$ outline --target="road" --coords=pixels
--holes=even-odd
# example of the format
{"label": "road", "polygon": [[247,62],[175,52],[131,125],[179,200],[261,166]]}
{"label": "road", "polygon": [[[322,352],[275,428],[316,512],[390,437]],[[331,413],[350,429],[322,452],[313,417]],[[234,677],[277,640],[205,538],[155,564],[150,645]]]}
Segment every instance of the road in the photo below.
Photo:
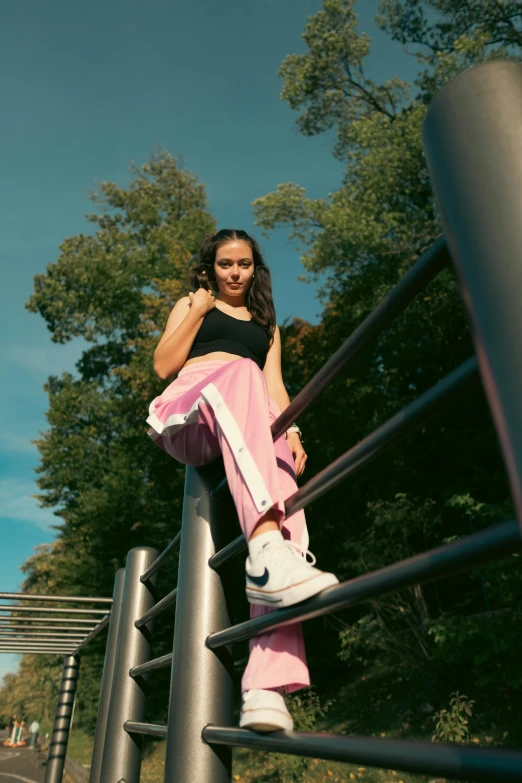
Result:
{"label": "road", "polygon": [[0,783],[44,783],[45,773],[45,768],[42,764],[41,754],[36,751],[23,747],[12,749],[0,746]]}

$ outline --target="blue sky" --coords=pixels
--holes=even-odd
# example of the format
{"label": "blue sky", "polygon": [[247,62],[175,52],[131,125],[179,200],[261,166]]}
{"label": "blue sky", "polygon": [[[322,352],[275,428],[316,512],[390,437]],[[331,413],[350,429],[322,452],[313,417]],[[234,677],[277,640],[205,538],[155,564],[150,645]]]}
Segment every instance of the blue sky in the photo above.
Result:
{"label": "blue sky", "polygon": [[[19,567],[39,544],[53,540],[52,513],[40,509],[33,498],[38,454],[31,442],[45,426],[47,399],[42,387],[49,375],[73,369],[81,344],[53,345],[42,319],[24,310],[34,276],[57,259],[59,243],[66,237],[91,230],[83,215],[92,208],[86,194],[101,180],[127,183],[129,161],[145,162],[157,145],[185,156],[187,165],[207,187],[210,209],[221,225],[254,230],[250,202],[288,180],[304,185],[311,197],[325,196],[339,187],[343,167],[331,155],[333,135],[304,139],[295,128],[296,116],[279,97],[282,84],[276,73],[285,55],[305,51],[300,37],[307,17],[321,9],[321,0],[95,0],[87,4],[61,0],[18,0],[3,7],[0,34],[0,89],[2,112],[2,154],[0,158],[0,265],[2,273],[0,328],[4,337],[0,346],[0,567],[2,592],[18,590],[22,577]],[[265,241],[259,235],[272,271],[278,321],[294,315],[316,322],[320,311],[315,286],[296,281],[302,272],[297,251],[288,244],[284,231]],[[378,81],[396,75],[413,80],[417,63],[377,30],[373,21],[379,0],[358,0],[361,27],[374,42],[366,73]],[[15,665],[13,656],[0,659],[0,676]]]}

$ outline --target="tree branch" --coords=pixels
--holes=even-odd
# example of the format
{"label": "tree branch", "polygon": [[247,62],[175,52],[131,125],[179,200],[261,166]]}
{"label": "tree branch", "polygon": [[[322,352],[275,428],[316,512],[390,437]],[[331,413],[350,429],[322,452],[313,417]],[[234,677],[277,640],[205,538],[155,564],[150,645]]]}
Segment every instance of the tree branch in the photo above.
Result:
{"label": "tree branch", "polygon": [[391,119],[394,119],[394,115],[392,114],[380,104],[374,96],[362,85],[354,80],[352,76],[349,62],[346,57],[342,57],[342,61],[349,83],[363,95],[358,96],[351,96],[363,100],[365,97],[368,103],[373,106],[375,110],[387,116]]}

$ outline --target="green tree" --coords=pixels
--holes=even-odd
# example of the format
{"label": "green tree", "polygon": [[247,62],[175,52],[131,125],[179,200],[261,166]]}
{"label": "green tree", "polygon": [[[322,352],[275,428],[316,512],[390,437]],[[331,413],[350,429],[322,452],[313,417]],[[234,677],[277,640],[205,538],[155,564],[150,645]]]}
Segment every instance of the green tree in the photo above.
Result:
{"label": "green tree", "polygon": [[[35,289],[26,307],[44,318],[54,341],[61,343],[79,337],[88,343],[77,365],[77,373],[50,378],[46,388],[49,394],[48,429],[37,442],[41,457],[38,480],[41,504],[54,509],[58,521],[56,542],[39,550],[25,565],[24,591],[102,596],[111,595],[115,570],[124,564],[126,552],[135,545],[164,547],[180,527],[184,471],[154,445],[145,432],[149,401],[165,387],[153,374],[152,352],[174,301],[186,291],[187,265],[204,235],[216,229],[214,219],[208,214],[205,189],[181,162],[162,151],[140,168],[132,167],[133,178],[126,189],[105,181],[92,197],[98,212],[87,216],[95,228],[92,234],[68,238],[63,242],[58,260],[35,278]],[[78,706],[92,724],[95,714],[103,650],[95,645],[85,658]],[[159,631],[158,645],[170,638],[169,628]]]}
{"label": "green tree", "polygon": [[[335,131],[334,155],[346,164],[341,188],[326,198],[309,199],[300,184],[285,183],[252,203],[258,224],[266,233],[283,226],[303,250],[302,261],[309,274],[327,273],[322,295],[324,310],[321,324],[315,327],[297,322],[285,327],[285,363],[296,392],[384,297],[441,230],[422,149],[421,131],[429,100],[446,81],[468,66],[494,57],[520,57],[522,2],[382,1],[378,22],[396,41],[413,48],[421,69],[415,86],[394,77],[379,85],[367,76],[364,65],[370,49],[370,38],[359,31],[354,0],[324,0],[321,11],[308,19],[303,35],[306,53],[288,56],[281,66],[282,96],[298,114],[297,125],[306,136]],[[322,560],[348,578],[440,544],[451,535],[465,535],[510,514],[509,493],[495,435],[482,393],[478,391],[443,416],[421,428],[415,436],[328,495],[309,511],[312,545]],[[311,474],[323,467],[458,365],[473,352],[466,316],[454,274],[444,271],[373,344],[373,350],[356,357],[303,419]],[[452,587],[418,589],[375,602],[341,619],[341,658],[358,665],[373,661],[376,655],[412,670],[443,671],[441,643],[428,628],[434,617],[443,627],[452,613],[469,615],[483,611],[482,594],[474,576],[451,582]],[[507,629],[513,618],[512,593],[500,585],[521,582],[515,559],[502,564],[488,588],[495,592],[495,609],[507,608],[497,621]],[[469,667],[470,645],[466,646],[454,673],[479,679],[477,667]],[[478,508],[473,527],[464,507],[454,500],[466,496]],[[510,633],[510,652],[518,648]],[[509,687],[519,687],[513,676]],[[483,639],[487,648],[494,639]]]}

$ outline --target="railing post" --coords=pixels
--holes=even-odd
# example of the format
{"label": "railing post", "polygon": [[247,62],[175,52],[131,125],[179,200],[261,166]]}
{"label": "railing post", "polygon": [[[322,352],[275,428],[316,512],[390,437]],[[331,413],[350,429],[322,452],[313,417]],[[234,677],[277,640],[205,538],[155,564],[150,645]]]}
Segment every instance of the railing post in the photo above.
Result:
{"label": "railing post", "polygon": [[522,293],[522,153],[520,130],[522,123],[522,65],[512,61],[498,61],[481,64],[462,73],[446,85],[431,103],[424,126],[424,148],[435,193],[438,201],[447,242],[461,281],[464,300],[471,318],[473,337],[484,386],[503,451],[518,519],[522,529],[522,354],[520,348],[520,320]]}
{"label": "railing post", "polygon": [[114,673],[119,625],[121,613],[121,606],[125,573],[125,567],[117,571],[114,582],[113,601],[110,618],[100,693],[99,704],[90,774],[89,783],[101,783],[101,771],[111,693]]}
{"label": "railing post", "polygon": [[141,763],[142,737],[126,733],[124,725],[127,720],[143,721],[145,709],[147,677],[131,678],[128,673],[132,667],[148,661],[150,657],[151,628],[147,626],[137,630],[134,622],[155,604],[155,575],[144,585],[139,578],[159,554],[155,549],[148,547],[137,547],[129,551],[126,563],[121,606],[121,610],[105,736],[100,778],[103,783],[139,783]]}
{"label": "railing post", "polygon": [[186,474],[173,652],[173,658],[164,783],[186,783],[191,780],[200,783],[228,783],[231,778],[231,749],[212,747],[202,741],[202,731],[206,724],[231,725],[233,701],[232,663],[228,649],[212,652],[205,644],[206,637],[213,631],[230,626],[223,588],[219,575],[208,566],[209,557],[223,546],[223,528],[218,517],[217,504],[210,496],[211,487],[199,470],[189,467]]}
{"label": "railing post", "polygon": [[49,748],[45,778],[45,783],[62,783],[65,760],[75,698],[80,662],[79,656],[67,655],[64,659],[61,682],[59,691],[52,735]]}

